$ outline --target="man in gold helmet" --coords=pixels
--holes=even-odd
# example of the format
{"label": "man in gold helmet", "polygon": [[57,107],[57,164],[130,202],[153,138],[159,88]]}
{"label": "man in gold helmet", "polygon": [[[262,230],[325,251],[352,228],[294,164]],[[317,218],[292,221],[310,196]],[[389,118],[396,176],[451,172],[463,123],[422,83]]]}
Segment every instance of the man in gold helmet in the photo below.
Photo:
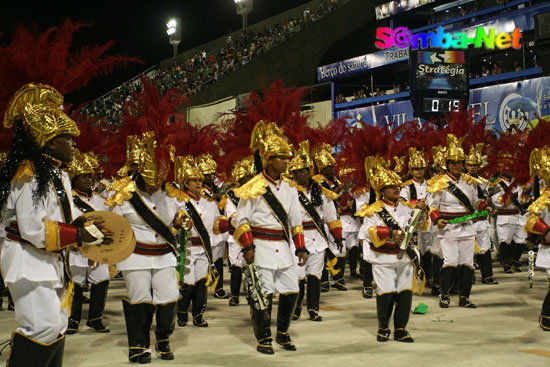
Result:
{"label": "man in gold helmet", "polygon": [[381,165],[378,157],[367,157],[365,165],[371,168],[373,175],[369,179],[377,195],[380,199],[370,205],[364,205],[356,214],[364,219],[359,232],[359,238],[363,243],[363,251],[365,260],[372,264],[374,279],[377,285],[376,298],[378,322],[377,341],[384,342],[389,340],[391,334],[389,323],[392,312],[394,312],[394,339],[401,342],[411,343],[415,341],[406,329],[411,309],[414,268],[408,256],[404,256],[400,246],[412,212],[411,205],[400,199],[402,181],[397,174]]}
{"label": "man in gold helmet", "polygon": [[[482,281],[483,284],[499,284],[493,275],[491,249],[491,242],[489,232],[489,224],[488,217],[485,216],[474,219],[474,224],[476,235],[477,244],[480,250],[475,256],[480,269]],[[484,143],[479,143],[471,147],[470,151],[465,161],[465,167],[469,175],[479,180],[481,183],[477,185],[478,195],[480,197],[487,198],[488,194],[487,190],[489,187],[489,181],[479,175],[479,171],[481,167],[483,159],[482,154]]]}
{"label": "man in gold helmet", "polygon": [[[448,133],[445,157],[446,174],[442,175],[437,175],[428,181],[428,197],[429,215],[433,225],[438,227],[436,235],[443,253],[444,263],[440,273],[440,308],[448,308],[450,303],[449,289],[457,271],[458,271],[459,306],[469,308],[477,307],[469,298],[474,276],[474,267],[475,231],[472,221],[466,216],[485,209],[492,210],[492,206],[478,196],[477,185],[481,182],[463,172],[465,156],[462,146],[463,138],[459,139]],[[458,223],[449,224],[450,219],[466,219]]]}
{"label": "man in gold helmet", "polygon": [[[108,264],[99,264],[91,262],[79,251],[75,249],[70,252],[69,262],[74,286],[74,292],[66,334],[74,334],[78,332],[81,319],[83,296],[83,287],[90,283],[90,305],[86,325],[96,332],[108,333],[109,329],[102,322],[110,277]],[[79,217],[85,213],[93,211],[105,211],[110,210],[105,203],[105,198],[95,193],[92,189],[98,173],[99,165],[97,158],[93,152],[82,153],[75,148],[74,157],[66,169],[71,179],[75,216]]]}
{"label": "man in gold helmet", "polygon": [[[235,196],[234,188],[227,191],[222,200],[222,204],[224,209],[224,216],[230,220],[229,231],[228,229],[229,236],[227,240],[228,244],[228,256],[231,267],[231,274],[230,283],[231,295],[229,301],[229,306],[239,306],[240,291],[242,279],[243,269],[246,264],[240,246],[235,240],[233,236],[235,231],[235,225],[234,221],[236,216],[237,207],[239,203],[240,199]],[[254,164],[254,160],[252,156],[248,156],[234,164],[231,176],[236,188],[243,186],[251,179],[255,176]]]}
{"label": "man in gold helmet", "polygon": [[302,220],[306,245],[310,253],[305,267],[297,267],[300,291],[296,308],[292,320],[298,319],[302,309],[302,301],[305,294],[305,285],[307,276],[307,309],[310,321],[323,321],[319,314],[320,284],[324,262],[325,251],[328,247],[327,226],[335,241],[341,245],[344,241],[342,229],[342,223],[339,219],[333,200],[338,198],[337,194],[325,188],[310,177],[313,171],[313,162],[309,154],[309,143],[307,140],[300,143],[300,147],[295,153],[288,170],[293,176],[297,184],[298,196],[302,209]]}
{"label": "man in gold helmet", "polygon": [[[527,211],[528,218],[525,229],[528,233],[541,237],[535,265],[542,268],[546,271],[547,276],[550,282],[550,146],[545,146],[541,148],[536,148],[531,152],[530,163],[531,176],[538,176],[545,182],[545,188],[541,192],[540,196],[529,206]],[[550,287],[543,302],[541,313],[539,319],[539,325],[545,331],[550,331]]]}
{"label": "man in gold helmet", "polygon": [[62,366],[68,308],[62,302],[64,294],[64,256],[68,247],[85,243],[104,242],[111,239],[100,223],[90,224],[100,230],[105,231],[103,240],[91,235],[83,223],[72,224],[76,217],[72,199],[70,178],[66,172],[61,171],[61,166],[70,163],[73,157],[73,136],[78,136],[79,132],[75,122],[60,109],[63,105],[63,96],[49,85],[30,83],[20,88],[11,99],[4,120],[5,127],[16,126],[10,154],[0,174],[0,203],[2,227],[6,227],[6,237],[3,243],[0,262],[5,281],[14,300],[17,321],[20,326],[13,334],[8,366]]}
{"label": "man in gold helmet", "polygon": [[129,361],[136,363],[151,363],[150,330],[154,316],[156,320],[155,334],[156,338],[155,349],[160,355],[161,359],[170,360],[175,358],[169,343],[169,337],[173,333],[175,321],[176,304],[179,296],[177,279],[174,272],[178,244],[175,234],[182,224],[180,219],[184,204],[164,190],[163,186],[170,170],[172,158],[170,146],[161,145],[153,131],[143,132],[139,145],[140,153],[136,172],[132,177],[126,176],[110,185],[114,192],[105,202],[113,211],[128,220],[135,234],[136,244],[134,251],[128,258],[117,264],[117,270],[122,271],[128,294],[127,298],[122,299],[129,349]]}
{"label": "man in gold helmet", "polygon": [[244,185],[234,190],[236,197],[240,198],[235,219],[236,227],[234,238],[241,245],[246,264],[255,264],[262,279],[262,293],[265,294],[266,310],[250,306],[255,336],[258,342],[257,351],[266,354],[273,354],[270,324],[273,294],[279,293],[276,342],[286,350],[295,351],[296,347],[292,342],[288,331],[298,296],[299,288],[294,257],[289,246],[291,237],[296,249],[295,255],[299,257],[298,267],[306,264],[308,251],[305,246],[301,212],[296,189],[292,187],[283,175],[287,170],[291,154],[290,145],[282,138],[282,132],[274,122],[259,121],[254,128],[251,139],[251,149],[260,160],[264,170]]}
{"label": "man in gold helmet", "polygon": [[528,200],[522,200],[523,188],[518,186],[512,187],[513,175],[512,169],[514,164],[514,156],[511,151],[507,151],[501,150],[497,156],[497,165],[499,172],[496,180],[491,183],[489,191],[492,201],[497,209],[496,230],[499,243],[499,251],[503,267],[505,273],[521,272],[521,266],[519,262],[527,241],[527,234],[523,229],[525,225],[525,221],[523,217],[525,213],[524,205]]}

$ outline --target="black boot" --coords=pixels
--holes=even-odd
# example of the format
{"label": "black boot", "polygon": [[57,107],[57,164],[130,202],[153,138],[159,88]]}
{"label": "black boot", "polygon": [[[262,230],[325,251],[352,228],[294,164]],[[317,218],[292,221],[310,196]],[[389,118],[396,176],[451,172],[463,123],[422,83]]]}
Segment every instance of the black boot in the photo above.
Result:
{"label": "black boot", "polygon": [[397,341],[403,342],[410,343],[414,342],[414,340],[405,328],[408,322],[412,304],[412,291],[406,290],[395,295],[396,304],[395,308],[394,319],[394,328],[395,326],[394,339]]}
{"label": "black boot", "polygon": [[155,328],[156,342],[155,349],[160,355],[161,359],[166,360],[173,360],[174,356],[169,344],[169,336],[173,333],[175,326],[175,318],[177,302],[173,302],[162,305],[157,305],[156,314],[156,330]]}
{"label": "black boot", "polygon": [[347,291],[346,284],[344,278],[344,274],[346,262],[346,258],[344,257],[337,257],[337,263],[335,267],[336,269],[340,270],[337,274],[333,276],[334,283],[333,287],[341,291]]}
{"label": "black boot", "polygon": [[378,296],[378,293],[376,297],[377,315],[378,320],[377,341],[380,342],[384,342],[388,341],[390,336],[391,332],[389,328],[389,322],[393,309],[394,299],[395,293],[386,293]]}
{"label": "black boot", "polygon": [[242,281],[242,268],[234,265],[231,268],[230,284],[231,296],[229,302],[229,306],[235,306],[239,305],[240,289]]}
{"label": "black boot", "polygon": [[424,253],[426,254],[421,255],[421,266],[424,271],[425,275],[426,282],[426,286],[431,288],[432,286],[432,261],[433,263],[432,254],[429,252]]}
{"label": "black boot", "polygon": [[501,243],[499,247],[499,251],[501,260],[503,267],[504,272],[509,274],[513,273],[512,262],[512,244],[502,243]]}
{"label": "black boot", "polygon": [[180,295],[177,304],[177,320],[178,326],[183,327],[187,325],[188,319],[188,314],[187,312],[193,296],[194,290],[194,285],[184,284],[180,289]]}
{"label": "black boot", "polygon": [[111,331],[102,323],[103,313],[104,309],[109,285],[109,280],[106,280],[99,283],[91,285],[90,298],[90,302],[88,320],[86,323],[87,326],[92,328],[96,332],[108,333]]}
{"label": "black boot", "polygon": [[440,275],[440,302],[439,304],[441,308],[448,308],[450,303],[449,293],[449,289],[456,272],[456,268],[452,266],[446,266],[441,268]]}
{"label": "black boot", "polygon": [[[329,280],[328,271],[326,267],[327,266],[323,266],[321,281],[321,292],[328,292],[330,287]],[[325,264],[326,264],[328,260],[325,254],[325,260],[324,258]]]}
{"label": "black boot", "polygon": [[264,354],[274,354],[272,343],[271,332],[270,325],[271,327],[271,320],[272,302],[273,294],[266,295],[266,309],[264,310],[257,309],[253,307],[254,301],[249,299],[251,317],[254,333],[258,343],[257,347],[257,351]]}
{"label": "black boot", "polygon": [[469,298],[471,290],[474,273],[473,269],[466,265],[459,265],[460,272],[459,270],[460,277],[459,282],[459,306],[467,308],[477,308],[477,306],[471,302]]}
{"label": "black boot", "polygon": [[543,331],[550,331],[550,290],[549,290],[544,300],[542,307],[541,314],[539,318],[539,324]]}
{"label": "black boot", "polygon": [[319,314],[320,292],[320,279],[313,275],[308,275],[307,282],[307,307],[309,318],[310,320],[319,322],[322,321],[322,317]]}
{"label": "black boot", "polygon": [[520,260],[523,253],[524,248],[525,248],[524,244],[520,244],[513,242],[512,245],[512,265],[514,272],[520,272],[522,271],[521,267],[521,263]]}
{"label": "black boot", "polygon": [[299,282],[299,291],[297,303],[291,320],[295,320],[299,319],[300,315],[301,315],[303,299],[305,294],[305,290],[306,280],[304,279],[300,279]]}
{"label": "black boot", "polygon": [[295,351],[296,349],[295,345],[293,344],[289,335],[288,331],[293,313],[298,299],[298,294],[294,293],[289,294],[280,294],[279,299],[278,309],[277,316],[277,329],[276,342],[280,345],[286,350]]}
{"label": "black boot", "polygon": [[50,343],[43,343],[29,337],[18,331],[12,332],[11,349],[6,365],[8,367],[61,367],[63,362],[64,347],[65,341],[65,335],[59,335],[57,339]]}
{"label": "black boot", "polygon": [[353,246],[349,251],[348,255],[350,271],[350,276],[354,278],[361,278],[359,274],[357,272],[357,267],[359,251],[359,247],[357,246]]}
{"label": "black boot", "polygon": [[223,278],[224,280],[223,271],[223,258],[220,258],[214,262],[217,272],[218,270],[219,277],[214,294],[214,297],[220,299],[229,299],[229,297],[223,288]]}
{"label": "black boot", "polygon": [[147,351],[150,345],[150,330],[155,309],[155,305],[148,303],[131,303],[126,299],[122,299],[124,313],[128,338],[129,350],[129,361],[135,363],[137,362],[142,364],[151,362],[151,358],[150,352]]}
{"label": "black boot", "polygon": [[481,274],[482,282],[484,284],[498,284],[498,281],[494,278],[493,274],[492,263],[491,251],[487,250],[485,253],[476,255],[476,260],[479,265]]}
{"label": "black boot", "polygon": [[192,305],[193,325],[200,327],[208,327],[208,323],[205,321],[203,316],[206,309],[207,301],[207,296],[206,279],[202,279],[195,284],[192,299]]}
{"label": "black boot", "polygon": [[440,274],[443,263],[443,260],[436,255],[432,255],[432,285],[431,294],[437,297],[440,293]]}
{"label": "black boot", "polygon": [[74,282],[74,292],[71,307],[70,316],[69,316],[67,328],[65,333],[68,335],[73,335],[79,331],[79,326],[81,319],[82,306],[83,298],[83,288],[78,284]]}
{"label": "black boot", "polygon": [[362,296],[367,299],[372,298],[373,294],[373,289],[372,285],[373,279],[372,268],[372,264],[368,262],[363,259],[361,259],[361,266],[363,269],[363,275],[362,273],[363,281],[363,287]]}

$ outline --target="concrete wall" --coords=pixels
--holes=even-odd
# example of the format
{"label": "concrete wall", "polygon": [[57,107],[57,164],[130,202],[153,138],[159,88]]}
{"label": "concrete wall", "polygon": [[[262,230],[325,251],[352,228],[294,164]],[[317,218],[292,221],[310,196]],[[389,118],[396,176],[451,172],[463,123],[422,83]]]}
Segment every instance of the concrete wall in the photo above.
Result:
{"label": "concrete wall", "polygon": [[203,91],[190,99],[190,105],[196,105],[205,104],[226,97],[263,89],[276,79],[283,79],[285,86],[305,86],[314,84],[316,80],[316,68],[326,51],[346,35],[374,19],[374,13],[368,0],[350,0],[350,2],[332,13],[319,20],[268,52],[255,58],[251,62],[226,76],[215,84],[207,86]]}

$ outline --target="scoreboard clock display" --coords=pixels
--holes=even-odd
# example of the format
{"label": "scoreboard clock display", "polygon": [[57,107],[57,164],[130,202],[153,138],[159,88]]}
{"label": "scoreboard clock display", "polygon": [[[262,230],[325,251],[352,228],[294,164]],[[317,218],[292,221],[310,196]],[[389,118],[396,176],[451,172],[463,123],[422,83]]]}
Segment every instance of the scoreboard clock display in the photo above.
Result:
{"label": "scoreboard clock display", "polygon": [[409,64],[410,70],[411,100],[415,117],[430,118],[440,116],[467,108],[469,96],[469,71],[467,55],[466,51],[454,51],[439,49],[423,49],[421,50],[410,50]]}

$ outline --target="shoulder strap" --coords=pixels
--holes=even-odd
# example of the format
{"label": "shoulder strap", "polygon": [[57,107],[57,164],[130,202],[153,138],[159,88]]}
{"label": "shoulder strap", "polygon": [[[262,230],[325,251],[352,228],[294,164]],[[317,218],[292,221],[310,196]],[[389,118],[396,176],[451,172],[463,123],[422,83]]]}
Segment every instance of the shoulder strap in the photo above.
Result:
{"label": "shoulder strap", "polygon": [[302,206],[305,210],[308,215],[312,220],[320,234],[328,241],[328,238],[322,221],[318,213],[313,204],[302,191],[298,191],[299,200]]}
{"label": "shoulder strap", "polygon": [[268,184],[266,188],[266,192],[262,195],[266,203],[271,209],[276,218],[280,223],[283,229],[286,241],[290,243],[290,238],[288,226],[288,215],[282,205],[274,194]]}
{"label": "shoulder strap", "polygon": [[79,195],[78,194],[74,194],[76,195],[73,195],[73,202],[77,208],[83,212],[83,213],[87,213],[95,210],[93,207],[81,199]]}
{"label": "shoulder strap", "polygon": [[469,213],[473,213],[476,211],[475,210],[467,196],[464,193],[460,188],[453,183],[454,182],[449,181],[446,190],[454,196],[460,203],[462,205],[466,208]]}
{"label": "shoulder strap", "polygon": [[213,262],[211,246],[210,236],[199,213],[191,202],[189,200],[186,204],[187,213],[188,213],[193,222],[193,225],[197,232],[201,241],[203,247],[208,257],[209,263],[212,264]]}
{"label": "shoulder strap", "polygon": [[62,182],[60,174],[59,175],[56,171],[51,179],[51,181],[59,204],[61,209],[63,218],[65,223],[72,223],[72,214],[68,195]]}

